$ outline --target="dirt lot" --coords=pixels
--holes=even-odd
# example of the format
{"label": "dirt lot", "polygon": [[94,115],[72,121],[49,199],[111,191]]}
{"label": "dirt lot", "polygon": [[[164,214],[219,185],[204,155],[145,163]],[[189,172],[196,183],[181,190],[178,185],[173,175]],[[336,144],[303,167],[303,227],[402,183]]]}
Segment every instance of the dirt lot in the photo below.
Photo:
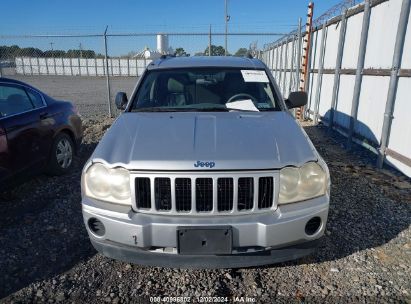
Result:
{"label": "dirt lot", "polygon": [[61,177],[39,176],[9,192],[1,194],[0,209],[0,302],[9,303],[41,302],[99,303],[103,302],[126,303],[138,301],[148,302],[150,296],[188,296],[193,301],[198,301],[200,296],[226,296],[231,301],[235,295],[252,297],[259,302],[347,302],[411,302],[411,191],[403,188],[410,180],[396,172],[386,170],[378,171],[373,168],[375,158],[364,150],[357,148],[349,155],[343,147],[344,138],[335,133],[328,135],[323,127],[304,127],[320,152],[329,164],[332,181],[332,198],[327,230],[321,246],[316,254],[302,260],[264,267],[230,270],[184,270],[138,266],[108,259],[99,254],[92,248],[82,221],[80,199],[80,173],[82,166],[92,152],[101,136],[112,122],[97,115],[85,122],[85,137],[72,174]]}
{"label": "dirt lot", "polygon": [[[76,77],[70,76],[34,76],[14,75],[10,76],[4,75],[6,77],[22,81],[30,84],[52,97],[61,100],[67,100],[75,103],[79,111],[83,116],[88,117],[96,114],[107,115],[108,111],[107,98],[107,86],[105,77],[92,77],[80,76]],[[112,108],[114,110],[114,103],[115,94],[120,91],[126,92],[130,97],[138,78],[136,77],[111,77],[110,81]]]}

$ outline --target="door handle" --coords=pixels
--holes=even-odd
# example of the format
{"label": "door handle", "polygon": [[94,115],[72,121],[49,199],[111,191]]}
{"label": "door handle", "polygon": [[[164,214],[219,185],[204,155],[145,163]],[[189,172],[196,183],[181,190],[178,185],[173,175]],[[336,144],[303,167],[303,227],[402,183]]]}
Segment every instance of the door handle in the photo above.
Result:
{"label": "door handle", "polygon": [[48,118],[49,116],[47,112],[42,112],[44,113],[40,113],[40,119],[42,120]]}

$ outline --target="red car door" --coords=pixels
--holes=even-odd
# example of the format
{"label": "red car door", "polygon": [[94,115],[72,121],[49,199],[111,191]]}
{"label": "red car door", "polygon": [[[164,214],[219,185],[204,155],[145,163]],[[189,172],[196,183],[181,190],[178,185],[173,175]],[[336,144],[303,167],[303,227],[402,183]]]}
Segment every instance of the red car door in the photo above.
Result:
{"label": "red car door", "polygon": [[28,169],[34,169],[42,165],[47,157],[44,146],[45,136],[42,131],[41,124],[41,116],[45,109],[45,105],[36,106],[36,101],[33,101],[33,97],[29,96],[24,86],[0,83],[0,135],[0,154],[0,181],[9,177],[20,173],[29,172]]}

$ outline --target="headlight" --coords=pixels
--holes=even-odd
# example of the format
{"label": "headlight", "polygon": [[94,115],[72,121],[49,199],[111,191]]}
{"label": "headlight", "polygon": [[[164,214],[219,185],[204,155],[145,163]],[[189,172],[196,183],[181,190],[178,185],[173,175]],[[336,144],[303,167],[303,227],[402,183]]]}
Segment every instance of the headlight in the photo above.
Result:
{"label": "headlight", "polygon": [[322,168],[321,166],[314,162],[309,162],[302,166],[301,168],[287,167],[280,171],[280,181],[279,204],[284,204],[301,201],[320,196],[325,194],[327,188],[328,180],[326,172]]}
{"label": "headlight", "polygon": [[131,205],[130,188],[130,178],[128,170],[121,168],[108,169],[102,164],[96,163],[91,165],[85,173],[84,179],[85,195],[97,199],[120,204]]}

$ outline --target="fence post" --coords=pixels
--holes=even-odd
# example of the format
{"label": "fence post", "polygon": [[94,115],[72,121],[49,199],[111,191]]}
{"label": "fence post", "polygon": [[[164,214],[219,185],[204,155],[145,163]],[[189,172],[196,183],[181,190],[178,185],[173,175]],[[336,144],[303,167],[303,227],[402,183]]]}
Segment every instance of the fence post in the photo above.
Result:
{"label": "fence post", "polygon": [[301,60],[301,54],[302,50],[301,49],[301,42],[302,38],[301,31],[301,26],[302,20],[303,19],[299,18],[298,29],[298,38],[297,51],[297,55],[296,74],[296,86],[295,90],[298,91],[300,79]]}
{"label": "fence post", "polygon": [[295,42],[296,38],[295,35],[293,35],[292,40],[292,53],[291,57],[290,74],[290,79],[288,89],[288,95],[291,91],[292,87],[292,80],[294,72],[294,68],[295,50]]}
{"label": "fence post", "polygon": [[280,57],[279,68],[278,82],[278,86],[280,86],[281,81],[282,77],[282,73],[283,57],[283,42],[281,41]]}
{"label": "fence post", "polygon": [[40,75],[40,66],[39,57],[36,57],[37,67],[37,74]]}
{"label": "fence post", "polygon": [[81,70],[80,57],[78,57],[78,62],[79,76],[81,76]]}
{"label": "fence post", "polygon": [[88,77],[89,75],[89,58],[86,58],[86,71]]}
{"label": "fence post", "polygon": [[208,43],[209,49],[208,47],[209,52],[208,56],[211,56],[211,52],[212,38],[211,29],[211,25],[210,23],[209,30],[209,39]]}
{"label": "fence post", "polygon": [[61,57],[62,63],[62,74],[64,77],[65,74],[65,70],[64,59],[65,58]]}
{"label": "fence post", "polygon": [[271,73],[272,71],[272,65],[273,59],[273,55],[271,51],[273,50],[269,49],[268,52],[268,58],[267,65],[270,71]]}
{"label": "fence post", "polygon": [[71,57],[69,58],[70,62],[70,68],[71,76],[73,76],[74,75],[73,68],[72,58]]}
{"label": "fence post", "polygon": [[359,100],[361,91],[362,79],[362,74],[364,66],[369,26],[371,9],[370,6],[370,0],[365,0],[364,7],[364,12],[362,26],[358,58],[357,65],[355,83],[352,103],[350,121],[348,135],[347,144],[347,148],[351,150],[352,144],[352,139],[354,131],[354,126],[357,119],[359,104]]}
{"label": "fence post", "polygon": [[284,67],[284,71],[283,84],[282,88],[283,98],[285,98],[286,88],[287,69],[288,65],[288,40],[289,36],[286,37],[285,46],[285,50]]}
{"label": "fence post", "polygon": [[127,76],[130,76],[130,61],[129,63],[130,59],[128,56],[127,61]]}
{"label": "fence post", "polygon": [[33,75],[32,58],[33,57],[29,57],[29,63],[30,71],[30,75]]}
{"label": "fence post", "polygon": [[[313,60],[314,62],[315,58],[312,60],[313,50],[313,40],[315,39],[310,39],[310,43],[309,48],[307,59],[307,79],[304,83],[304,92],[305,90],[308,94],[308,91],[310,87],[310,83],[311,67],[312,62]],[[316,39],[316,46],[317,44],[317,37]],[[318,33],[317,36],[318,38]]]}
{"label": "fence post", "polygon": [[46,75],[47,75],[51,74],[49,72],[48,60],[48,57],[45,57],[46,71]]}
{"label": "fence post", "polygon": [[97,60],[99,58],[95,57],[94,58],[94,64],[95,72],[95,76],[98,76],[98,73]]}
{"label": "fence post", "polygon": [[[312,36],[314,32],[312,32],[312,28],[310,26],[310,33],[307,32],[307,39],[309,40],[307,45],[308,49],[308,52],[306,52],[306,65],[307,66],[303,67],[304,73],[304,79],[306,80],[299,80],[302,82],[301,86],[305,92],[309,93],[310,87],[311,78],[310,78],[312,73],[311,69],[313,50],[313,40]],[[307,105],[302,107],[302,113],[301,115],[303,119],[305,119],[309,118],[309,112],[308,114],[309,109],[308,104]],[[309,95],[309,101],[311,105],[311,101],[312,91]],[[317,45],[317,41],[318,35],[317,33],[316,44]],[[316,47],[317,50],[317,46]]]}
{"label": "fence post", "polygon": [[322,36],[320,48],[319,68],[317,76],[317,83],[315,100],[314,105],[314,117],[313,121],[314,125],[318,125],[319,108],[321,93],[322,80],[324,64],[326,38],[326,34],[327,30],[326,22],[324,22],[322,28]]}
{"label": "fence post", "polygon": [[110,58],[110,66],[111,76],[114,76],[113,67],[113,58]]}
{"label": "fence post", "polygon": [[333,126],[334,120],[334,115],[338,99],[339,88],[340,78],[340,70],[341,72],[343,54],[345,41],[346,28],[347,20],[346,15],[347,17],[347,10],[344,10],[341,20],[338,48],[337,52],[336,63],[332,93],[331,107],[330,111],[329,124],[329,131],[331,131]]}
{"label": "fence post", "polygon": [[52,54],[54,67],[54,72],[56,76],[57,74],[57,69],[56,62],[54,54],[54,51]]}
{"label": "fence post", "polygon": [[111,101],[110,95],[111,97],[110,86],[110,81],[108,67],[108,62],[107,39],[107,31],[108,27],[107,25],[104,34],[104,39],[105,57],[105,62],[106,78],[107,94],[108,110],[110,119],[112,116],[111,105]]}
{"label": "fence post", "polygon": [[390,78],[390,82],[387,95],[387,99],[384,116],[380,145],[378,153],[377,167],[382,169],[390,135],[393,116],[398,83],[398,73],[401,66],[408,21],[410,10],[410,0],[403,0],[401,10],[397,31],[395,44]]}
{"label": "fence post", "polygon": [[278,44],[277,44],[274,46],[276,55],[275,56],[276,58],[275,63],[276,61],[275,66],[275,79],[277,82],[278,71],[279,55]]}

